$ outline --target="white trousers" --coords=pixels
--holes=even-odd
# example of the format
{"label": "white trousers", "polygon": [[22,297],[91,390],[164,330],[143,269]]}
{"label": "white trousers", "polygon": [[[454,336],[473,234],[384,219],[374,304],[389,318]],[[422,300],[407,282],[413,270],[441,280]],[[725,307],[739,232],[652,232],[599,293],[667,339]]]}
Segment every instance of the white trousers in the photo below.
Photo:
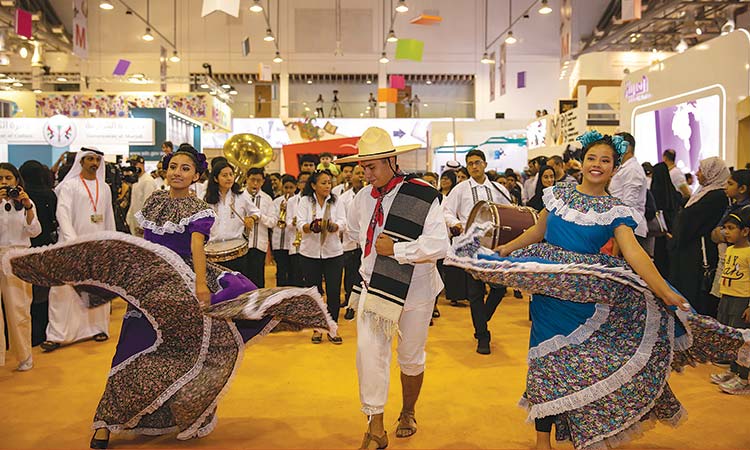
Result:
{"label": "white trousers", "polygon": [[88,308],[71,285],[51,287],[49,295],[49,321],[46,332],[47,341],[63,344],[67,344],[92,337],[100,333],[109,334],[110,311],[111,307],[110,302],[94,308]]}
{"label": "white trousers", "polygon": [[[392,337],[373,329],[370,323],[370,319],[361,312],[365,309],[360,307],[358,311],[357,324],[357,366],[359,382],[360,399],[362,406],[362,410],[367,416],[383,413],[388,395],[390,376],[390,367],[392,348]],[[424,302],[414,309],[403,309],[399,322],[398,361],[401,371],[408,376],[416,376],[424,372],[426,357],[425,346],[434,303],[434,299],[429,302]]]}
{"label": "white trousers", "polygon": [[[30,309],[32,301],[32,288],[30,284],[23,281],[12,274],[4,274],[0,269],[0,296],[4,305],[7,322],[10,350],[15,353],[19,363],[24,361],[31,357],[31,320]],[[4,333],[0,329],[0,366],[5,364],[6,342]],[[0,325],[3,321],[3,313],[0,307]]]}

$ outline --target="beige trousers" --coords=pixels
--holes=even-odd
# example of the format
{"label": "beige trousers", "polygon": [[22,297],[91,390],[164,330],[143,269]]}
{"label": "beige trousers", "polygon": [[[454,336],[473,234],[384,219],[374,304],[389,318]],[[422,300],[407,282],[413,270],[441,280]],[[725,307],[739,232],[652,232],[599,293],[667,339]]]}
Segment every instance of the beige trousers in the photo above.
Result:
{"label": "beige trousers", "polygon": [[[31,356],[31,320],[30,309],[32,301],[32,286],[12,274],[4,274],[0,269],[0,295],[4,306],[7,323],[10,349],[15,355],[19,363],[24,361]],[[0,365],[5,365],[5,350],[6,346],[5,335],[0,329]],[[3,312],[0,308],[0,325],[3,320]],[[0,252],[1,259],[3,252]]]}

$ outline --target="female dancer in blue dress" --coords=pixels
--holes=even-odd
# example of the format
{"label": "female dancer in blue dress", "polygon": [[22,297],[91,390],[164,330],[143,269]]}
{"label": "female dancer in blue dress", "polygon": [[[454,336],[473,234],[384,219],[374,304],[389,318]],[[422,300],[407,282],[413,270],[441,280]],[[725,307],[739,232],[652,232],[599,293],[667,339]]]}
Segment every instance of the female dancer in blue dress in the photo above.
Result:
{"label": "female dancer in blue dress", "polygon": [[[633,235],[637,213],[607,193],[606,187],[628,144],[619,137],[603,136],[595,131],[584,134],[583,181],[580,185],[560,183],[544,191],[544,205],[538,223],[518,238],[496,249],[500,255],[481,255],[476,237],[486,230],[470,230],[466,238],[454,246],[456,255],[448,258],[447,263],[462,266],[483,281],[526,288],[535,294],[531,303],[532,324],[528,362],[527,388],[521,403],[529,409],[529,419],[536,419],[537,448],[550,448],[551,427],[555,423],[557,440],[571,440],[576,448],[594,448],[616,445],[636,431],[642,421],[652,418],[674,425],[685,413],[666,382],[671,368],[679,369],[686,364],[737,352],[750,337],[712,322],[702,316],[688,314],[689,304],[665,282]],[[613,237],[626,260],[601,254],[599,249]]]}

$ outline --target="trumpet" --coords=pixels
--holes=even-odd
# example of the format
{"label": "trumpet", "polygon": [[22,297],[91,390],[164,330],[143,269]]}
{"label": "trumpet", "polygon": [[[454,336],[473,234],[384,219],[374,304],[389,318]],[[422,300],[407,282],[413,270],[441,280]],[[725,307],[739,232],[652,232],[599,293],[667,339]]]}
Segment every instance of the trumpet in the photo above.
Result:
{"label": "trumpet", "polygon": [[284,200],[280,203],[280,210],[277,225],[279,228],[284,229],[286,226],[287,206],[288,196],[285,196]]}
{"label": "trumpet", "polygon": [[297,229],[297,220],[296,215],[293,219],[292,224],[295,228],[296,232],[295,234],[295,238],[292,244],[296,249],[298,252],[300,247],[302,238],[302,233],[301,231]]}

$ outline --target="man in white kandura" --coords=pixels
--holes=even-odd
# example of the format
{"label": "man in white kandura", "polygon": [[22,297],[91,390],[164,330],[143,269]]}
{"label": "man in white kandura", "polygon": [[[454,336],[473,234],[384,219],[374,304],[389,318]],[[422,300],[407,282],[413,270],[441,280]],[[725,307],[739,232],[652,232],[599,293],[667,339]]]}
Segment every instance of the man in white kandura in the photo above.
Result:
{"label": "man in white kandura", "polygon": [[[69,242],[81,237],[100,231],[116,231],[110,190],[105,181],[105,165],[102,152],[94,148],[83,148],[76,155],[76,159],[72,167],[64,179],[56,189],[58,200],[56,217],[60,227],[59,242]],[[90,338],[99,342],[108,340],[110,316],[110,302],[90,309],[71,285],[51,287],[49,295],[49,321],[46,332],[47,340],[40,345],[46,352],[53,351],[63,345]]]}
{"label": "man in white kandura", "polygon": [[360,190],[353,200],[347,215],[347,232],[350,238],[358,241],[362,249],[361,274],[364,283],[353,290],[350,305],[357,308],[357,363],[362,410],[368,417],[369,426],[360,448],[385,448],[388,444],[383,418],[390,378],[391,343],[394,335],[399,335],[397,351],[401,374],[403,404],[396,433],[397,437],[408,437],[416,433],[415,406],[423,381],[426,355],[424,350],[435,297],[444,287],[436,267],[437,260],[444,258],[450,245],[437,190],[415,177],[404,175],[398,168],[396,156],[419,147],[415,145],[394,147],[387,131],[372,126],[364,132],[357,145],[358,154],[341,159],[336,162],[359,162],[370,185]]}
{"label": "man in white kandura", "polygon": [[127,214],[126,219],[132,235],[136,236],[143,237],[143,230],[139,228],[134,215],[142,208],[148,198],[157,188],[156,181],[145,171],[145,160],[142,155],[132,154],[128,160],[131,166],[139,170],[138,177],[138,181],[134,184],[132,188],[130,205]]}

